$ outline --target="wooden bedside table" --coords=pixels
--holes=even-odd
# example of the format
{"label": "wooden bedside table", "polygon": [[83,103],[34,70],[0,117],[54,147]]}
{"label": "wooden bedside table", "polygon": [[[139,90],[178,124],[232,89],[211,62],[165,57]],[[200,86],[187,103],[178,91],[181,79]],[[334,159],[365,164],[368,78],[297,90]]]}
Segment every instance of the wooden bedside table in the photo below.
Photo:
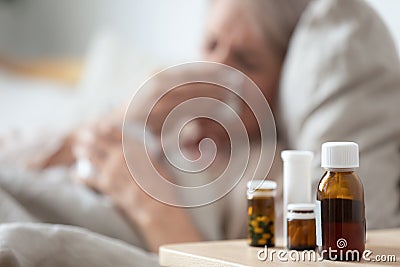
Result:
{"label": "wooden bedside table", "polygon": [[[175,267],[182,266],[200,266],[204,267],[229,266],[241,267],[248,266],[334,266],[348,266],[352,265],[373,266],[400,266],[400,229],[388,229],[384,230],[367,231],[367,248],[374,253],[369,257],[372,261],[352,262],[337,262],[324,260],[320,262],[307,261],[299,262],[292,262],[286,253],[287,262],[281,262],[275,253],[272,263],[269,257],[266,261],[259,261],[256,254],[261,248],[249,247],[245,240],[238,240],[174,244],[161,246],[159,252],[160,264],[163,266]],[[384,254],[387,259],[390,255],[395,257],[396,262],[378,262],[376,256]],[[281,246],[268,249],[278,251],[283,249]]]}

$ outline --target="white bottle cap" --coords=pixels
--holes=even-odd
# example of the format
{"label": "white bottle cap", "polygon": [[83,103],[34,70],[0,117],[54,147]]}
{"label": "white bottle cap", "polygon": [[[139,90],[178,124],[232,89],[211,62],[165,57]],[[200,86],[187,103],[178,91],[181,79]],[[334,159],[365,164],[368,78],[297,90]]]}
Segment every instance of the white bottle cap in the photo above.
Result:
{"label": "white bottle cap", "polygon": [[312,193],[311,192],[311,165],[313,157],[313,153],[310,151],[286,150],[287,151],[282,151],[281,156],[283,160],[284,164],[283,176],[284,186],[284,211],[286,211],[286,207],[287,203],[306,203],[311,202]]}
{"label": "white bottle cap", "polygon": [[311,161],[313,157],[313,152],[309,151],[291,150],[286,150],[281,152],[281,156],[283,161],[285,162],[290,161],[302,161],[311,162]]}
{"label": "white bottle cap", "polygon": [[313,213],[315,208],[315,203],[289,203],[287,207],[288,211],[309,211]]}
{"label": "white bottle cap", "polygon": [[248,182],[247,183],[247,187],[248,189],[253,191],[258,190],[274,190],[277,188],[277,184],[275,181],[265,180],[253,180]]}
{"label": "white bottle cap", "polygon": [[303,220],[308,219],[315,219],[315,212],[314,214],[315,204],[313,203],[290,203],[292,204],[288,204],[287,208],[288,208],[287,218],[288,220],[297,219]]}
{"label": "white bottle cap", "polygon": [[248,188],[247,192],[247,196],[248,198],[257,197],[275,197],[276,193],[277,184],[275,181],[265,180],[252,180],[247,183],[247,188]]}
{"label": "white bottle cap", "polygon": [[353,168],[359,168],[359,151],[358,144],[351,142],[327,142],[322,145],[321,162],[321,168],[336,168],[340,169]]}

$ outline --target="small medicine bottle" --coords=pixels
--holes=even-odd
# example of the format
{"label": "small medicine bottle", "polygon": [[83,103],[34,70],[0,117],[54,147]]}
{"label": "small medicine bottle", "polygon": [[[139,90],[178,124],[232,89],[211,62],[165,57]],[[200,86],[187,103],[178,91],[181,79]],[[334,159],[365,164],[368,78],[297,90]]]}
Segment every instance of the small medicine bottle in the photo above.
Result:
{"label": "small medicine bottle", "polygon": [[315,211],[316,215],[316,241],[319,252],[324,259],[332,260],[351,261],[355,261],[360,260],[365,249],[366,224],[365,215],[364,192],[362,183],[359,177],[355,174],[355,169],[359,167],[359,153],[358,144],[351,142],[329,142],[322,145],[321,166],[326,170],[319,183],[317,191],[317,198]]}
{"label": "small medicine bottle", "polygon": [[291,250],[314,250],[316,246],[315,223],[314,204],[306,203],[298,203],[294,204],[288,204],[287,221],[287,248]]}
{"label": "small medicine bottle", "polygon": [[247,183],[248,214],[248,244],[251,246],[264,246],[266,245],[270,247],[275,246],[275,203],[274,199],[276,194],[276,189],[277,185],[275,181],[254,180]]}

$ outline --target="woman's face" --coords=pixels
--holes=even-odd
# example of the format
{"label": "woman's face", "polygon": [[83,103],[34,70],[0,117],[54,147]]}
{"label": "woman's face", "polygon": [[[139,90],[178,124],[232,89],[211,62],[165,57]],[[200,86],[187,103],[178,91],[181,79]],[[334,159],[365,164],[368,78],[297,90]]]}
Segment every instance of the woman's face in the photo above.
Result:
{"label": "woman's face", "polygon": [[280,75],[282,60],[276,55],[268,44],[260,26],[256,23],[250,12],[245,9],[240,0],[212,0],[210,11],[206,26],[206,32],[205,39],[202,50],[202,55],[204,60],[226,64],[243,72],[247,75],[257,84],[272,107],[274,106]]}

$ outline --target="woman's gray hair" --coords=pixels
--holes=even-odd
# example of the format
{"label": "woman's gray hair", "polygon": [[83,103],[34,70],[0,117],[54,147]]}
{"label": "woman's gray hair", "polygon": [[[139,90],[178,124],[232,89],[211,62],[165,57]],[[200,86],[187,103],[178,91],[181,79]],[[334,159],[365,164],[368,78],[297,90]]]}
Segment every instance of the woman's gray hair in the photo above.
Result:
{"label": "woman's gray hair", "polygon": [[286,54],[290,41],[292,35],[304,11],[311,0],[238,0],[247,7],[254,16],[256,23],[260,25],[266,40],[278,54],[282,61]]}

